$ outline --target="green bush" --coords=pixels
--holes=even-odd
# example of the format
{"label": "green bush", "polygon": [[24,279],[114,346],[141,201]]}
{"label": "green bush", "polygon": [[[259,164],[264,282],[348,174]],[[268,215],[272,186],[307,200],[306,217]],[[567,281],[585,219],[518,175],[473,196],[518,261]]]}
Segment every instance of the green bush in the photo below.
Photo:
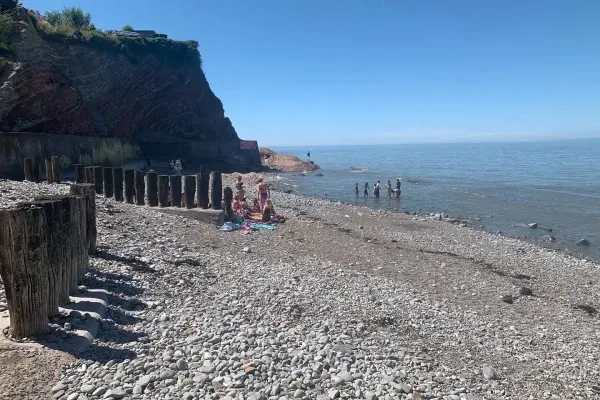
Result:
{"label": "green bush", "polygon": [[125,25],[121,30],[123,31],[130,32],[134,31],[134,28],[130,25]]}
{"label": "green bush", "polygon": [[95,28],[91,21],[91,15],[83,12],[78,6],[58,11],[47,12],[45,16],[46,20],[39,20],[32,14],[32,20],[37,30],[41,36],[50,41],[72,44],[83,44],[99,50],[121,54],[129,58],[131,62],[136,62],[140,56],[151,55],[166,63],[178,66],[182,64],[187,65],[202,65],[197,41],[177,41],[161,37],[150,38],[118,36],[114,33],[104,32]]}
{"label": "green bush", "polygon": [[14,26],[14,22],[12,17],[9,12],[2,12],[0,15],[0,54],[6,54],[10,52],[9,47],[10,41],[10,37],[13,31]]}
{"label": "green bush", "polygon": [[77,30],[89,30],[91,26],[91,16],[89,13],[85,13],[80,7],[66,7],[61,11],[54,11],[48,12],[44,15],[46,19],[52,26],[67,25]]}

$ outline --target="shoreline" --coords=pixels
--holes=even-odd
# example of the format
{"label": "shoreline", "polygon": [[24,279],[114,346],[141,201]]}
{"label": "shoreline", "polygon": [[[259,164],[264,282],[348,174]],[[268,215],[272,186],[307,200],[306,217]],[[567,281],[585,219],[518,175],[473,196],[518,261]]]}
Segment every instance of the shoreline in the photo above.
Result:
{"label": "shoreline", "polygon": [[[516,240],[434,220],[415,220],[412,216],[273,191],[274,207],[288,219],[273,231],[225,232],[195,220],[165,214],[152,207],[129,205],[97,195],[98,255],[93,257],[86,287],[109,290],[109,311],[92,349],[63,367],[59,388],[67,395],[92,390],[113,390],[135,399],[179,398],[192,400],[226,398],[292,398],[309,400],[331,398],[471,400],[562,398],[593,399],[600,397],[599,343],[600,265]],[[0,188],[19,200],[41,190],[63,192],[66,186],[0,181]],[[13,372],[3,385],[19,385]],[[40,362],[32,376],[50,366]],[[224,176],[225,186],[236,174]]]}
{"label": "shoreline", "polygon": [[[327,201],[336,204],[355,206],[386,213],[395,214],[403,214],[422,219],[429,220],[436,220],[450,224],[460,225],[471,229],[506,238],[510,238],[534,245],[547,250],[563,253],[579,259],[597,262],[600,262],[600,258],[565,247],[566,243],[554,244],[550,241],[526,236],[515,236],[506,234],[502,231],[487,229],[479,223],[478,218],[465,217],[449,214],[445,212],[429,213],[420,211],[395,209],[393,210],[385,209],[354,202],[338,200],[332,197],[324,197],[307,195],[300,193],[294,188],[285,188],[276,177],[283,174],[292,174],[288,172],[269,172],[262,173],[272,185],[275,191],[288,194],[293,194],[304,197]],[[551,237],[552,230],[545,232]],[[572,245],[576,248],[576,244]]]}

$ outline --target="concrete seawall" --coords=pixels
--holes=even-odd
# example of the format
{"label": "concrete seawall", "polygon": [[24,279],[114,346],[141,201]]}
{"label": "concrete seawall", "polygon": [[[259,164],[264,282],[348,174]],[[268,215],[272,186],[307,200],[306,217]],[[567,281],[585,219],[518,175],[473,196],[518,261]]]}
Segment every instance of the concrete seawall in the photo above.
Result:
{"label": "concrete seawall", "polygon": [[67,168],[76,163],[91,165],[119,165],[139,158],[168,159],[179,158],[188,165],[203,165],[207,168],[218,169],[224,172],[243,171],[256,171],[260,169],[260,157],[257,149],[241,149],[240,140],[212,141],[181,140],[176,142],[156,143],[140,143],[130,140],[115,138],[36,133],[0,132],[0,178],[19,180],[24,179],[23,160],[27,157],[35,157],[41,160],[51,156],[61,156],[63,167]]}

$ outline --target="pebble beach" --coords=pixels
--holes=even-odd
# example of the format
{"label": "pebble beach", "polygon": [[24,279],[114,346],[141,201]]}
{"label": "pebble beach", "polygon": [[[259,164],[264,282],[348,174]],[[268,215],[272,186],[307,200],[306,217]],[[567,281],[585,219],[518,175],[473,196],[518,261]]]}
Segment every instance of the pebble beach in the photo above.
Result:
{"label": "pebble beach", "polygon": [[[271,193],[276,209],[288,219],[273,231],[224,232],[211,225],[142,206],[128,205],[97,195],[98,254],[90,259],[90,270],[82,288],[102,288],[109,292],[109,310],[92,345],[80,355],[51,349],[80,321],[71,315],[52,320],[53,333],[35,350],[1,345],[0,362],[13,353],[17,366],[0,371],[0,398],[77,400],[108,399],[235,399],[239,400],[344,399],[392,400],[401,399],[475,400],[486,399],[600,399],[600,273],[599,264],[520,241],[421,216],[386,212],[275,191]],[[68,186],[0,181],[0,207],[8,207],[37,195],[68,193]],[[4,289],[0,293],[0,309],[5,310]],[[253,191],[252,175],[246,183]]]}

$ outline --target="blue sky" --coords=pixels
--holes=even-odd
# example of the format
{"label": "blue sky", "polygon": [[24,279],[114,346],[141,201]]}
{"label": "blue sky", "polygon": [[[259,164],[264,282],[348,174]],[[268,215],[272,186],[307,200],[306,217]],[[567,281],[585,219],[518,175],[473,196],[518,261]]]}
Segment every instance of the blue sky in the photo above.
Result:
{"label": "blue sky", "polygon": [[137,29],[154,29],[176,39],[199,40],[205,73],[241,138],[258,140],[263,145],[361,144],[545,139],[600,136],[600,0],[300,0],[103,0],[22,0],[25,6],[42,12],[69,6],[78,6],[91,13],[97,28],[114,29],[129,23]]}

